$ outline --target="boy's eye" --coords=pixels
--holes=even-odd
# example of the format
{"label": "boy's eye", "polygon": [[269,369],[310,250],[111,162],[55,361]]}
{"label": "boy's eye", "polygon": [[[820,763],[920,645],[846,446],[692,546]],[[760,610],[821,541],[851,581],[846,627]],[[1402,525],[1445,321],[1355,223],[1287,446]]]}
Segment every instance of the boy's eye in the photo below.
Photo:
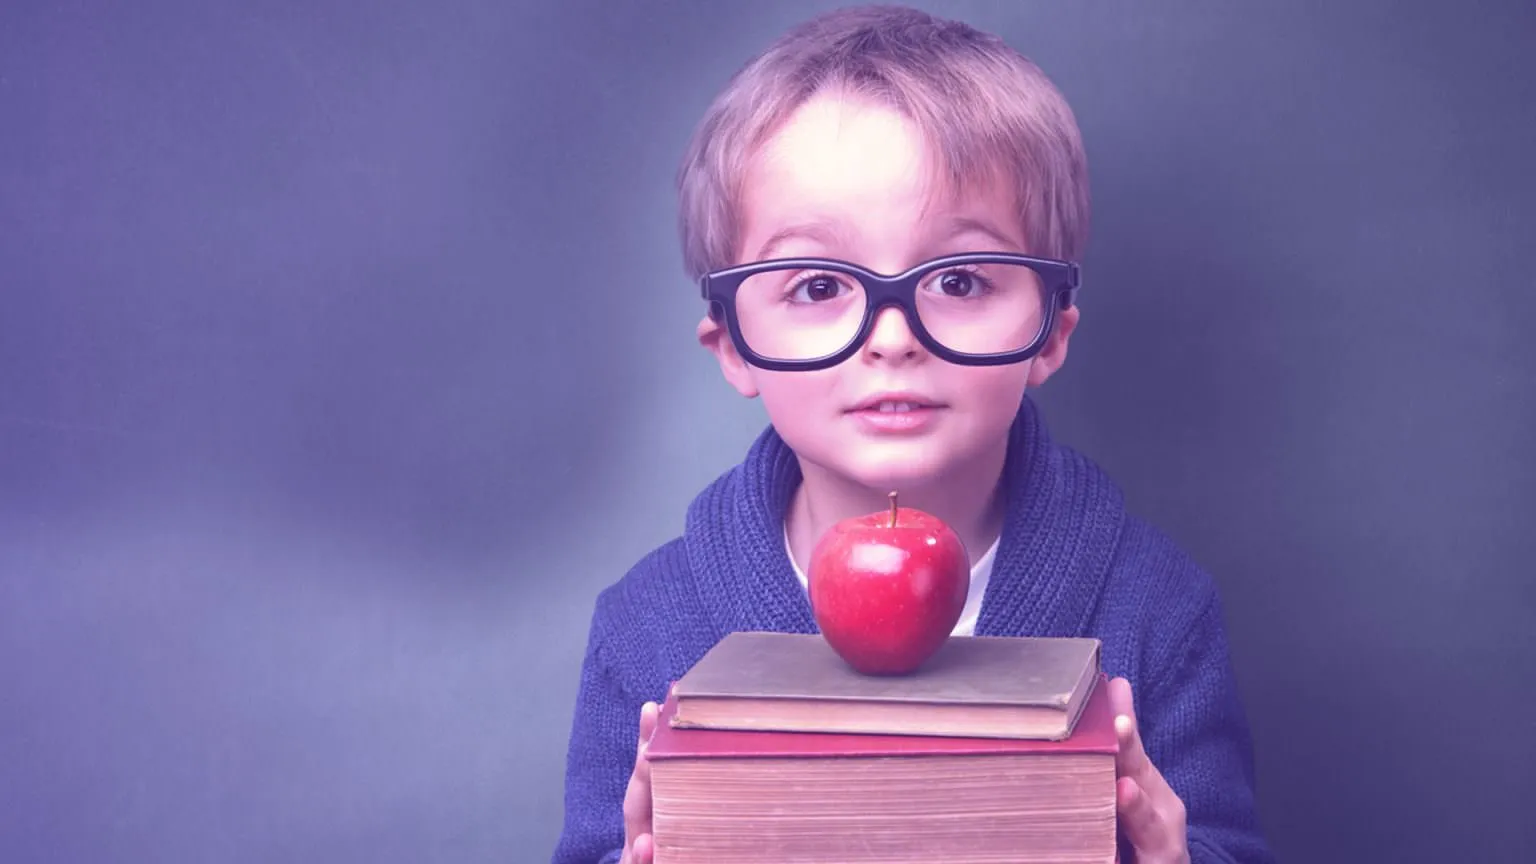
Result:
{"label": "boy's eye", "polygon": [[792,286],[791,296],[795,301],[812,303],[823,302],[836,298],[849,289],[837,277],[827,274],[815,274],[796,280]]}
{"label": "boy's eye", "polygon": [[982,292],[986,287],[984,280],[977,274],[963,270],[949,270],[939,274],[928,283],[929,290],[935,291],[948,297],[963,298]]}

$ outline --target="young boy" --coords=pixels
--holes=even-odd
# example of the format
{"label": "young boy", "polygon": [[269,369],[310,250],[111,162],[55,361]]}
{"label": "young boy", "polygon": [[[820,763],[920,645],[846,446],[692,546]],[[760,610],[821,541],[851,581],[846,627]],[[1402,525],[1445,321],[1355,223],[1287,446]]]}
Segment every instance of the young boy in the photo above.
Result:
{"label": "young boy", "polygon": [[1249,735],[1229,665],[1220,603],[1212,580],[1157,530],[1124,510],[1118,488],[1088,460],[1051,439],[1026,391],[1044,384],[1063,363],[1081,314],[1073,301],[1089,215],[1085,159],[1072,112],[1041,71],[993,37],[910,9],[879,7],[832,11],[792,30],[734,77],[703,120],[680,172],[682,241],[686,264],[709,304],[696,332],[736,391],[763,400],[771,422],[740,463],[703,491],[690,506],[683,535],[653,551],[596,600],[567,757],[565,825],[553,858],[556,864],[638,864],[652,860],[649,774],[643,752],[666,688],[729,631],[762,630],[815,633],[803,569],[819,536],[840,519],[884,509],[891,489],[908,505],[936,514],[956,530],[973,556],[972,589],[956,634],[1100,637],[1121,733],[1118,802],[1122,857],[1143,862],[1272,861],[1256,820]]}

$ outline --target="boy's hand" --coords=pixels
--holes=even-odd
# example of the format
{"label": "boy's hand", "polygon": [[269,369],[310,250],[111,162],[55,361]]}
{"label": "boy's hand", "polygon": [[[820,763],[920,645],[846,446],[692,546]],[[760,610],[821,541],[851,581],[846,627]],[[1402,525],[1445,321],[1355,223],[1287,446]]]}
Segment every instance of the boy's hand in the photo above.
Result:
{"label": "boy's hand", "polygon": [[642,705],[635,766],[628,784],[623,803],[625,842],[619,864],[652,864],[654,853],[654,842],[652,836],[652,803],[649,765],[645,755],[646,747],[657,723],[658,707],[653,701]]}
{"label": "boy's hand", "polygon": [[1134,710],[1131,685],[1127,679],[1118,677],[1109,682],[1109,698],[1115,714],[1115,726],[1119,742],[1116,795],[1118,818],[1126,838],[1134,851],[1136,864],[1188,864],[1190,858],[1187,846],[1186,815],[1184,804],[1150,760],[1143,747]]}

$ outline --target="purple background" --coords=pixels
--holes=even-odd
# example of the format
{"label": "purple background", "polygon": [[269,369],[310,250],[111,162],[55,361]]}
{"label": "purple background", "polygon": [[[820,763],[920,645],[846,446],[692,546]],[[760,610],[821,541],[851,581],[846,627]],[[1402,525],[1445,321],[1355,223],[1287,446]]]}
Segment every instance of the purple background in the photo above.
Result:
{"label": "purple background", "polygon": [[[670,183],[686,137],[713,92],[749,53],[823,3],[101,2],[11,0],[0,7],[0,786],[0,860],[8,862],[547,861],[560,821],[563,760],[581,648],[595,593],[680,528],[688,498],[740,455],[764,420],[757,405],[736,399],[691,337],[700,309],[680,270]],[[1536,16],[1530,3],[1116,3],[924,3],[1000,33],[1044,66],[1075,105],[1090,149],[1096,210],[1080,328],[1067,369],[1041,396],[1055,431],[1105,464],[1138,508],[1189,548],[1222,582],[1238,670],[1258,740],[1263,817],[1285,861],[1518,861],[1536,846],[1529,815],[1536,644],[1532,239],[1536,234]]]}

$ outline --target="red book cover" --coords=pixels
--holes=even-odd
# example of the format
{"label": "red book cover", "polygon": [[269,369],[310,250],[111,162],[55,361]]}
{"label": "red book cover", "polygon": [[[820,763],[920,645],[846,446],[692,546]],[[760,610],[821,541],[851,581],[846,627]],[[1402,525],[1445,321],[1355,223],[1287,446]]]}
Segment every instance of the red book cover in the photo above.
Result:
{"label": "red book cover", "polygon": [[649,759],[778,757],[805,758],[1042,753],[1091,753],[1114,754],[1119,750],[1108,698],[1107,676],[1101,674],[1071,736],[1062,741],[926,736],[825,733],[793,733],[680,728],[671,726],[676,701],[670,696],[663,705],[646,754]]}

